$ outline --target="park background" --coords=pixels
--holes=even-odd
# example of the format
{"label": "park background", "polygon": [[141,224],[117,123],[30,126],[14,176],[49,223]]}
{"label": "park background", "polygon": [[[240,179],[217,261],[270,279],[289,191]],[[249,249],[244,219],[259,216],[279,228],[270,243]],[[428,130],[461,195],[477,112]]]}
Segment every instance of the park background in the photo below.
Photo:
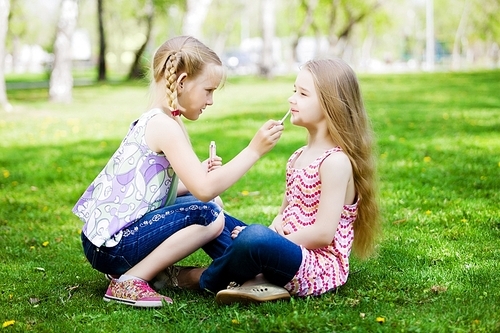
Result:
{"label": "park background", "polygon": [[[44,0],[0,0],[0,58],[6,58],[0,72],[0,320],[5,332],[112,332],[260,331],[271,332],[396,332],[500,332],[500,245],[499,191],[500,187],[500,77],[498,53],[500,1],[364,0],[245,1],[207,0],[192,1]],[[197,122],[185,122],[199,159],[207,158],[209,141],[216,140],[219,154],[227,161],[245,146],[260,124],[270,118],[279,119],[286,112],[296,72],[301,63],[310,57],[335,56],[344,58],[358,73],[365,102],[375,130],[384,230],[376,256],[365,263],[354,258],[348,284],[324,296],[256,306],[216,306],[212,295],[179,290],[162,290],[176,301],[172,306],[143,311],[101,301],[108,282],[84,260],[79,239],[82,223],[70,212],[75,202],[117,147],[129,125],[146,108],[149,59],[157,46],[167,38],[180,34],[195,35],[220,53],[229,72],[227,84],[215,94],[215,103]],[[306,132],[288,124],[279,144],[222,197],[230,214],[252,223],[269,224],[279,208],[284,185],[284,166],[290,153],[305,143]],[[207,265],[210,260],[200,250],[182,262],[188,265]]]}

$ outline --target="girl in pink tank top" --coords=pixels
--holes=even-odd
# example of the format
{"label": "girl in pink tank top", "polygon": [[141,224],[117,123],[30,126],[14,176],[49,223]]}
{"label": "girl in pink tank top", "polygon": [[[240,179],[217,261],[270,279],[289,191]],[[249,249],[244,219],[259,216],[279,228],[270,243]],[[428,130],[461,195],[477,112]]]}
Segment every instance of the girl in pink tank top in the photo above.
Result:
{"label": "girl in pink tank top", "polygon": [[[362,259],[369,257],[374,248],[378,224],[379,211],[375,192],[375,168],[372,150],[372,134],[355,73],[345,62],[339,59],[310,60],[301,68],[294,85],[294,93],[288,100],[291,113],[291,124],[307,129],[308,135],[307,144],[293,153],[286,166],[286,189],[280,209],[268,228],[258,224],[246,225],[226,215],[226,228],[233,227],[231,234],[232,239],[223,255],[215,259],[207,269],[200,269],[199,287],[217,292],[216,302],[225,303],[289,299],[291,295],[303,296],[320,295],[345,284],[349,274],[349,259],[351,251]],[[232,281],[231,287],[225,287]]]}

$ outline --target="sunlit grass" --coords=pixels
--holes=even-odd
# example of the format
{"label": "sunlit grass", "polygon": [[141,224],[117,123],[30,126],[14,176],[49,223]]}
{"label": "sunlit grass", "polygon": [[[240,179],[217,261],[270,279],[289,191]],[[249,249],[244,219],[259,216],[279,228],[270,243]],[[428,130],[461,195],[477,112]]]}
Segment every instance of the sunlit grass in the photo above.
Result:
{"label": "sunlit grass", "polygon": [[[8,91],[16,112],[0,114],[0,306],[6,331],[66,332],[71,331],[96,332],[126,331],[135,332],[246,331],[279,332],[407,331],[424,332],[492,332],[500,330],[500,246],[500,214],[498,209],[500,182],[500,71],[477,73],[452,73],[374,76],[360,76],[367,109],[371,117],[378,145],[376,152],[380,181],[380,201],[383,214],[384,231],[377,256],[366,263],[353,259],[348,283],[338,290],[318,298],[294,299],[289,303],[220,307],[216,306],[212,295],[180,290],[164,290],[176,303],[163,309],[143,311],[103,302],[102,297],[107,284],[102,275],[92,269],[83,256],[79,236],[82,224],[71,212],[73,204],[110,157],[127,131],[131,121],[146,109],[148,97],[145,82],[75,87],[73,104],[48,104],[46,89]],[[207,109],[199,121],[186,123],[194,148],[201,160],[207,158],[209,141],[216,140],[218,153],[226,162],[247,144],[257,129],[269,118],[280,119],[288,109],[287,97],[292,93],[294,77],[267,81],[247,78],[230,79],[222,90],[215,93],[215,104]],[[286,129],[278,145],[222,196],[228,212],[246,222],[269,224],[281,204],[284,186],[284,166],[291,153],[305,143],[306,131],[286,123]],[[200,251],[184,260],[184,264],[205,265],[211,261]]]}

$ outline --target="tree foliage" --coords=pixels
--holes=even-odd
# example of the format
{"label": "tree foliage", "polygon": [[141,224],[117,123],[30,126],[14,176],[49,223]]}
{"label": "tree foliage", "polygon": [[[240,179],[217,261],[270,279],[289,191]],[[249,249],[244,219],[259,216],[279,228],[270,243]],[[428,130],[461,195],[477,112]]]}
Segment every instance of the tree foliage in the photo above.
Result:
{"label": "tree foliage", "polygon": [[[318,46],[315,55],[333,55],[342,56],[353,63],[360,63],[369,58],[375,58],[388,63],[396,61],[422,61],[425,53],[425,0],[276,0],[275,36],[280,39],[280,49],[284,61],[291,61],[293,51],[304,37],[316,40]],[[105,66],[112,72],[132,78],[143,77],[152,53],[159,45],[172,36],[182,34],[188,8],[186,0],[103,0],[102,15],[106,46],[101,56]],[[500,11],[500,0],[434,0],[435,36],[439,51],[446,56],[454,53],[467,61],[478,61],[487,56],[497,54],[500,42],[500,21],[497,16]],[[257,45],[256,40],[262,37],[261,23],[262,19],[260,1],[232,0],[212,0],[203,24],[202,40],[222,55],[228,50],[242,48],[243,42],[251,41],[252,45]],[[21,45],[39,44],[49,53],[54,52],[53,45],[59,3],[54,0],[11,0],[11,11],[9,22],[9,32],[5,43],[6,51],[16,59]],[[80,14],[77,27],[87,30],[91,37],[93,60],[97,63],[99,52],[99,35],[97,9],[97,0],[79,0]],[[467,2],[470,9],[464,14]]]}

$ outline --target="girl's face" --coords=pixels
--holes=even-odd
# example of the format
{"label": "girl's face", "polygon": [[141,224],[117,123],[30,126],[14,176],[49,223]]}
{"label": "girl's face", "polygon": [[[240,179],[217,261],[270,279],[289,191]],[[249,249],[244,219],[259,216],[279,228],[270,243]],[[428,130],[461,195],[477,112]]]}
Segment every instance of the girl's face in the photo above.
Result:
{"label": "girl's face", "polygon": [[181,75],[179,79],[178,90],[178,104],[183,116],[190,120],[197,120],[206,107],[213,104],[213,93],[219,85],[221,81],[221,74],[222,68],[217,68],[221,66],[211,64],[207,64],[201,74],[193,78],[184,74]]}
{"label": "girl's face", "polygon": [[294,94],[289,97],[288,101],[290,105],[291,113],[291,121],[294,125],[301,126],[308,128],[314,128],[324,117],[323,113],[320,107],[318,95],[316,91],[312,75],[308,70],[302,69],[297,76],[294,86]]}

